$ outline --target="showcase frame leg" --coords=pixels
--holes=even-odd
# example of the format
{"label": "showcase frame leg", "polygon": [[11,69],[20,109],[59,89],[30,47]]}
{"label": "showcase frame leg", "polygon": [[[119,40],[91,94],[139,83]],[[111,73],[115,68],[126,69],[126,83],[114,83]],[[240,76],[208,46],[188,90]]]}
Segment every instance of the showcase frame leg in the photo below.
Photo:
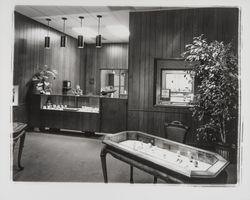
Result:
{"label": "showcase frame leg", "polygon": [[130,183],[133,184],[134,183],[133,176],[133,167],[134,166],[130,165]]}
{"label": "showcase frame leg", "polygon": [[102,167],[103,175],[104,179],[104,183],[108,183],[107,169],[106,158],[107,151],[106,150],[106,144],[102,149],[100,155]]}
{"label": "showcase frame leg", "polygon": [[157,178],[158,177],[154,176],[154,182],[152,183],[156,184],[157,182]]}

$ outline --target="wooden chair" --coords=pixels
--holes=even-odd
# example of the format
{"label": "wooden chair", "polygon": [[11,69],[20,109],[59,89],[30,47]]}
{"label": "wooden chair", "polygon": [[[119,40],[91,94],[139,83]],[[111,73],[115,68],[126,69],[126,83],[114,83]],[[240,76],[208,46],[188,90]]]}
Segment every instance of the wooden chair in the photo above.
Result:
{"label": "wooden chair", "polygon": [[184,125],[179,121],[174,121],[170,123],[164,123],[165,133],[165,138],[171,140],[181,143],[185,143],[187,131],[188,131],[188,127]]}

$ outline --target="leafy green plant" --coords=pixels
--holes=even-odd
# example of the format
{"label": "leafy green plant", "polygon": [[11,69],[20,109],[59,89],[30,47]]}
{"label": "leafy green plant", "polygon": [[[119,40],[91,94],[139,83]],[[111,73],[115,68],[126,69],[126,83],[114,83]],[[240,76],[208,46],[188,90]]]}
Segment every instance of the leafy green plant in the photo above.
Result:
{"label": "leafy green plant", "polygon": [[214,41],[209,44],[202,34],[200,37],[194,37],[192,44],[186,45],[186,51],[183,53],[186,61],[199,63],[193,66],[192,73],[195,73],[196,87],[196,92],[193,104],[195,106],[191,108],[194,117],[199,120],[200,124],[197,130],[198,139],[201,139],[212,142],[216,142],[227,143],[227,137],[230,133],[229,126],[233,119],[237,118],[238,104],[238,61],[237,57],[234,53],[231,43],[225,44],[222,42]]}
{"label": "leafy green plant", "polygon": [[56,78],[57,72],[56,70],[53,70],[46,65],[44,67],[40,68],[38,72],[34,74],[33,78],[32,76],[32,81],[35,85],[37,92],[38,90],[41,94],[50,93],[51,93],[51,84],[52,80]]}

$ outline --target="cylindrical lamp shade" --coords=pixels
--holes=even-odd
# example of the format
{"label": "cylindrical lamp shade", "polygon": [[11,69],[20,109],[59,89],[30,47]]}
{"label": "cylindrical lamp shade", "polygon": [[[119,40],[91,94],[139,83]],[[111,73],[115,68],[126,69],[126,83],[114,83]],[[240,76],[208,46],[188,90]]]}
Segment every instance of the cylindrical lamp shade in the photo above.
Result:
{"label": "cylindrical lamp shade", "polygon": [[97,35],[96,38],[96,48],[101,48],[102,46],[101,35]]}
{"label": "cylindrical lamp shade", "polygon": [[84,48],[84,40],[83,35],[78,35],[78,48]]}
{"label": "cylindrical lamp shade", "polygon": [[48,36],[45,37],[45,42],[44,47],[46,48],[50,48],[50,37]]}
{"label": "cylindrical lamp shade", "polygon": [[65,47],[66,45],[66,36],[64,34],[62,37],[61,35],[61,40],[60,45],[61,47]]}

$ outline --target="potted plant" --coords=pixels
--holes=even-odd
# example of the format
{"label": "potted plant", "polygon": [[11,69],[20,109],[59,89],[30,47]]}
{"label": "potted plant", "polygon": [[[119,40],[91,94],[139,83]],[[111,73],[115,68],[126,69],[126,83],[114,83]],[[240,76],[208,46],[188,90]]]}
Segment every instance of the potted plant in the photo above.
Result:
{"label": "potted plant", "polygon": [[52,80],[56,78],[57,72],[56,70],[53,70],[46,65],[44,67],[40,68],[38,72],[32,77],[33,87],[33,91],[34,93],[47,94],[51,94],[52,90]]}
{"label": "potted plant", "polygon": [[[186,45],[186,50],[184,53],[185,60],[194,63],[194,62],[199,63],[193,66],[192,73],[195,73],[196,89],[196,93],[194,99],[193,106],[191,109],[195,118],[199,120],[199,125],[197,129],[197,138],[211,144],[216,144],[217,147],[223,147],[222,150],[229,149],[224,147],[231,147],[233,142],[232,143],[233,134],[237,134],[237,128],[232,132],[232,127],[237,127],[238,101],[238,62],[237,57],[234,53],[231,43],[225,44],[222,42],[214,41],[209,44],[202,34],[200,37],[194,37],[193,42],[190,44]],[[227,156],[228,152],[226,152]]]}

